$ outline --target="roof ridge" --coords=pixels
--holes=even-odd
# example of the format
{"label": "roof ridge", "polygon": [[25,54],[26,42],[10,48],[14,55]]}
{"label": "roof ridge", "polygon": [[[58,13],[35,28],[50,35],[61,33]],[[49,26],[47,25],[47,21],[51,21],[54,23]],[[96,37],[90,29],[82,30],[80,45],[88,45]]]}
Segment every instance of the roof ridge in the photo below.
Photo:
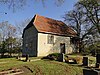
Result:
{"label": "roof ridge", "polygon": [[58,21],[64,23],[64,22],[60,20],[56,20],[52,18],[43,16],[38,14],[35,14],[35,15],[37,19],[37,15],[38,16],[49,19],[56,21]]}

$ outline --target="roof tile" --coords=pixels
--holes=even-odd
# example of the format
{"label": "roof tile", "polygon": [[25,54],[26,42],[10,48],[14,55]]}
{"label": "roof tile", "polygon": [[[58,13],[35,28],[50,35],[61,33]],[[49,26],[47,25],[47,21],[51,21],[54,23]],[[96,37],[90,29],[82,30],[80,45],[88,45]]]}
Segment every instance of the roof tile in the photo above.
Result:
{"label": "roof tile", "polygon": [[43,32],[48,33],[46,32],[52,33],[64,35],[76,35],[76,33],[72,28],[67,26],[66,24],[61,21],[56,20],[42,16],[36,14],[34,24],[36,28],[39,32]]}

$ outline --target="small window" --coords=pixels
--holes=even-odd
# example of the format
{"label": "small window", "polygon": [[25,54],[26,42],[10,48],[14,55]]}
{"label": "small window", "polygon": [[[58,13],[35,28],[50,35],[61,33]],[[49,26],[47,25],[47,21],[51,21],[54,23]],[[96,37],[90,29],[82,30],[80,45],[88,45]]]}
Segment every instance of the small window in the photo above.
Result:
{"label": "small window", "polygon": [[48,44],[53,44],[54,42],[54,36],[52,35],[48,35]]}

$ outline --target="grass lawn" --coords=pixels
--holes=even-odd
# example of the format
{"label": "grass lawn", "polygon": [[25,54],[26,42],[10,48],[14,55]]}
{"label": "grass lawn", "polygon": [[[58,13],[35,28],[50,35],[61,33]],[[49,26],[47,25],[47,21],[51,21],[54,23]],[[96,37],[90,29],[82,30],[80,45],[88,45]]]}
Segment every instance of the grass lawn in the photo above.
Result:
{"label": "grass lawn", "polygon": [[[7,58],[3,59],[0,59],[0,71],[5,70],[12,68],[19,68],[23,70],[24,72],[24,74],[22,75],[82,75],[82,67],[74,66],[70,65],[66,63],[55,61],[46,60],[42,60],[27,62],[19,61],[18,59],[14,58]],[[37,58],[30,58],[34,60],[35,59]]]}

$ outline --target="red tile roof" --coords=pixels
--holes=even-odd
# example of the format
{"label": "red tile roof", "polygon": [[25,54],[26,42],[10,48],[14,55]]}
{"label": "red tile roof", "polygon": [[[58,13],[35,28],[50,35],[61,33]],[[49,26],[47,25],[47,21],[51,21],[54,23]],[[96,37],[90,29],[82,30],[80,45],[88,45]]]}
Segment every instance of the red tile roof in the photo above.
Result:
{"label": "red tile roof", "polygon": [[38,32],[47,33],[55,34],[59,35],[72,36],[76,36],[77,34],[72,28],[67,26],[66,24],[61,21],[56,20],[42,16],[36,14],[31,22],[28,24],[24,30],[27,29],[33,25],[30,23],[34,23],[33,24],[36,28]]}
{"label": "red tile roof", "polygon": [[64,35],[73,36],[74,35],[75,37],[76,33],[73,29],[69,27],[64,23],[61,21],[56,20],[42,16],[38,15],[35,15],[34,25],[39,32],[42,32],[56,34]]}

